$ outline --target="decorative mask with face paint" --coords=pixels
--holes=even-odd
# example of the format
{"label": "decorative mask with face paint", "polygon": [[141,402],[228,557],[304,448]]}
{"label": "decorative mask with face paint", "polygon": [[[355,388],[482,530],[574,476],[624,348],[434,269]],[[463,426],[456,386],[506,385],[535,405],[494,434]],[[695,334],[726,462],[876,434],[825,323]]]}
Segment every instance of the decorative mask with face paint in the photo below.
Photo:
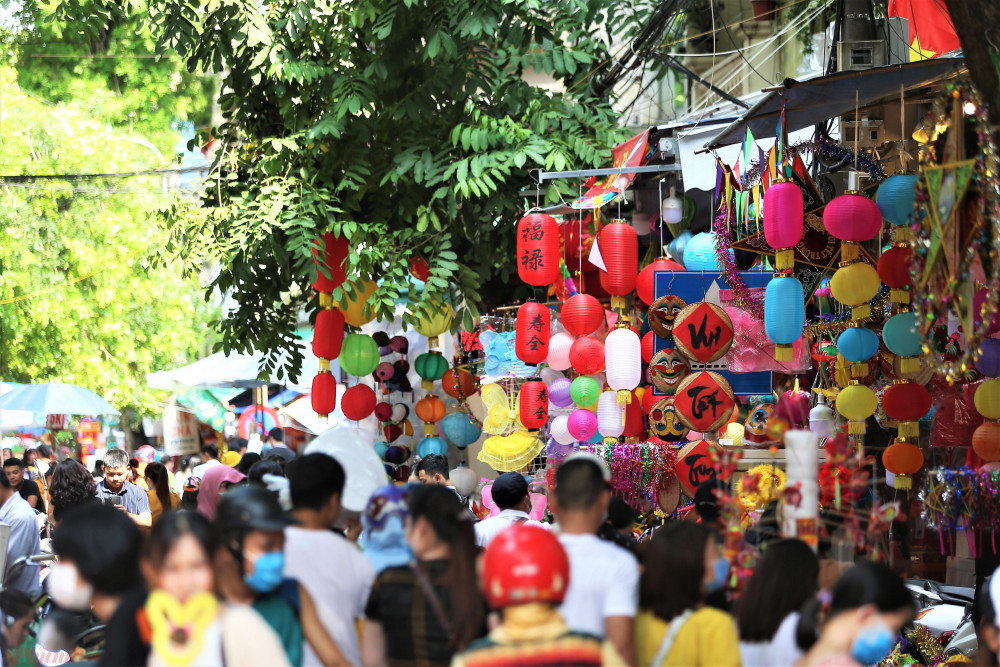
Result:
{"label": "decorative mask with face paint", "polygon": [[664,349],[654,355],[650,363],[650,380],[656,388],[668,396],[673,396],[679,383],[690,373],[689,361],[675,349]]}
{"label": "decorative mask with face paint", "polygon": [[650,426],[656,436],[667,442],[675,442],[681,440],[688,433],[688,429],[682,424],[677,414],[673,398],[667,397],[656,402],[650,412],[649,418]]}
{"label": "decorative mask with face paint", "polygon": [[667,295],[656,300],[650,305],[648,318],[650,327],[657,336],[668,340],[672,338],[673,324],[678,313],[687,305],[684,300],[674,295]]}

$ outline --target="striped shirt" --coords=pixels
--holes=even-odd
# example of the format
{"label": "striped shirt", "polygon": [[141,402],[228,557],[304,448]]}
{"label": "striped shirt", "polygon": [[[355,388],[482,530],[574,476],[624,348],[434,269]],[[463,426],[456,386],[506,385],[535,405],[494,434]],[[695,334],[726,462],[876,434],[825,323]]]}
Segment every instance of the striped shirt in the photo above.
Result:
{"label": "striped shirt", "polygon": [[145,491],[138,486],[130,482],[126,481],[120,491],[116,492],[111,491],[106,485],[105,479],[97,485],[97,498],[102,499],[117,496],[121,498],[121,502],[128,513],[137,515],[151,512],[148,497]]}

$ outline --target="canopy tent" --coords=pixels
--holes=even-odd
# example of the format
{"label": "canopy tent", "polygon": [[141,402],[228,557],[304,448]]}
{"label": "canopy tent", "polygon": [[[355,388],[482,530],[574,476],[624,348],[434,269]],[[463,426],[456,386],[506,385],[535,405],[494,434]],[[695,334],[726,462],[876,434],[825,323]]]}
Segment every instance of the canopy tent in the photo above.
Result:
{"label": "canopy tent", "polygon": [[801,82],[788,78],[778,87],[766,90],[766,95],[734,122],[712,138],[705,146],[711,150],[743,141],[747,128],[757,138],[774,136],[783,100],[785,104],[787,131],[793,132],[853,111],[856,107],[860,109],[899,98],[901,85],[905,92],[911,93],[957,74],[965,67],[962,58],[938,58],[856,71],[846,71]]}
{"label": "canopy tent", "polygon": [[119,411],[101,397],[92,391],[75,385],[54,382],[52,383],[30,384],[23,385],[0,396],[0,410],[12,410],[43,414],[62,414],[92,416],[103,415],[118,415]]}
{"label": "canopy tent", "polygon": [[[0,410],[0,429],[9,430],[15,430],[33,426],[44,425],[45,421],[44,416],[40,419],[36,418],[35,413],[29,411],[13,410]],[[20,388],[23,384],[0,382],[0,396],[3,396],[14,390]]]}

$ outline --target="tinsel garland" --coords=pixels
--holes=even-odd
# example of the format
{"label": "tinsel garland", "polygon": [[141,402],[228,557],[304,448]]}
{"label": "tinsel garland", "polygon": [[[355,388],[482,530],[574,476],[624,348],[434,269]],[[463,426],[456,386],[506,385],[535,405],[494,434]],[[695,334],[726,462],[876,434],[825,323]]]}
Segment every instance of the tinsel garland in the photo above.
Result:
{"label": "tinsel garland", "polygon": [[[851,149],[825,139],[798,142],[787,148],[789,159],[802,153],[819,153],[823,158],[834,159],[843,163],[856,164],[857,168],[866,172],[871,179],[878,182],[884,181],[887,176],[878,161],[864,152],[857,155]],[[743,178],[743,188],[756,186],[760,182],[762,165],[760,160],[756,160],[745,172]]]}
{"label": "tinsel garland", "polygon": [[641,496],[655,493],[666,486],[674,470],[676,459],[676,450],[666,443],[653,441],[648,442],[604,444],[581,444],[580,450],[595,454],[606,461],[612,473],[612,486],[616,492],[631,503]]}
{"label": "tinsel garland", "polygon": [[715,234],[715,247],[717,259],[721,262],[725,279],[734,295],[738,305],[756,319],[760,321],[764,320],[764,302],[762,296],[754,295],[744,281],[736,264],[734,255],[728,251],[733,243],[731,210],[727,204],[723,203],[721,211],[713,223],[713,230]]}

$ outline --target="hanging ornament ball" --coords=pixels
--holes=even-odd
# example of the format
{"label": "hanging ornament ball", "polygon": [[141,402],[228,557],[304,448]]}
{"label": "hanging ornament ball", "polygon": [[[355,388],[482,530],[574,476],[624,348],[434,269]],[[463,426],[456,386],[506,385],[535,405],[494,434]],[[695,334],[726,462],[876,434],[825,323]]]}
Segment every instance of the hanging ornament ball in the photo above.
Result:
{"label": "hanging ornament ball", "polygon": [[416,255],[411,257],[409,267],[409,271],[412,276],[418,280],[425,282],[429,279],[429,266],[427,261],[422,257]]}
{"label": "hanging ornament ball", "polygon": [[643,363],[649,364],[655,352],[655,333],[649,330],[642,338],[641,343],[641,355]]}
{"label": "hanging ornament ball", "polygon": [[560,332],[555,334],[550,338],[548,355],[545,362],[552,368],[556,370],[563,371],[571,368],[570,353],[574,340],[572,336],[564,332]]}
{"label": "hanging ornament ball", "polygon": [[973,432],[972,445],[974,450],[977,455],[985,461],[989,462],[1000,461],[1000,423],[993,421],[985,421]]}
{"label": "hanging ornament ball", "polygon": [[390,380],[393,376],[395,372],[395,366],[390,362],[380,362],[376,368],[374,373],[376,380],[383,382]]}
{"label": "hanging ornament ball", "polygon": [[[689,240],[684,248],[684,257],[683,264],[688,271],[701,271],[715,273],[721,273],[723,269],[716,256],[716,237],[714,232],[702,232],[695,235]],[[735,252],[731,249],[726,250],[735,259]]]}
{"label": "hanging ornament ball", "polygon": [[571,388],[570,393],[573,401],[577,406],[584,407],[592,405],[599,397],[601,393],[601,389],[597,382],[594,378],[586,376],[581,376],[574,379],[571,383]]}
{"label": "hanging ornament ball", "polygon": [[372,337],[366,334],[352,333],[345,338],[339,360],[340,366],[347,374],[360,377],[369,375],[374,371],[379,362],[378,346]]}
{"label": "hanging ornament ball", "polygon": [[392,405],[391,422],[400,423],[407,419],[409,415],[409,407],[404,403],[396,403]]}
{"label": "hanging ornament ball", "polygon": [[435,436],[421,438],[417,446],[417,454],[419,458],[424,458],[430,455],[439,455],[443,456],[447,454],[447,443],[443,438]]}
{"label": "hanging ornament ball", "polygon": [[[352,326],[359,327],[372,321],[375,316],[375,310],[371,303],[371,298],[377,290],[377,284],[373,281],[360,280],[349,283],[345,288],[345,294],[339,305],[344,314],[346,323]],[[347,287],[353,289],[353,295],[347,295]]]}
{"label": "hanging ornament ball", "polygon": [[678,386],[674,398],[681,421],[690,429],[701,432],[713,431],[727,422],[736,403],[732,388],[726,379],[716,373],[708,371],[701,371],[687,376]]}
{"label": "hanging ornament ball", "polygon": [[600,302],[594,297],[588,294],[578,294],[569,298],[562,306],[560,312],[562,324],[571,335],[578,337],[586,336],[598,330],[605,320],[604,309]]}
{"label": "hanging ornament ball", "polygon": [[683,265],[664,257],[660,257],[645,267],[640,271],[636,281],[636,292],[640,299],[644,304],[649,305],[654,301],[655,285],[655,276],[657,272],[668,272],[684,271],[685,269]]}
{"label": "hanging ornament ball", "polygon": [[379,402],[376,406],[374,412],[377,420],[384,423],[392,419],[393,406],[387,402]]}
{"label": "hanging ornament ball", "polygon": [[574,440],[581,441],[587,441],[597,433],[598,426],[598,422],[596,414],[588,410],[580,408],[576,410],[569,415],[568,422],[568,429]]}
{"label": "hanging ornament ball", "polygon": [[673,327],[673,338],[677,349],[685,356],[692,360],[705,364],[718,360],[730,349],[734,336],[732,321],[722,308],[714,304],[703,301],[688,305],[676,315]]}
{"label": "hanging ornament ball", "polygon": [[549,428],[549,434],[555,441],[562,445],[569,445],[577,440],[569,431],[569,417],[565,415],[560,415],[553,418]]}
{"label": "hanging ornament ball", "polygon": [[1000,419],[1000,379],[990,379],[981,383],[975,392],[974,401],[976,409],[985,419],[992,420],[996,420]]}
{"label": "hanging ornament ball", "polygon": [[573,404],[572,391],[573,382],[567,378],[558,378],[549,385],[549,399],[552,404],[557,407],[568,407]]}
{"label": "hanging ornament ball", "polygon": [[455,369],[450,369],[444,373],[441,382],[443,390],[450,396],[457,398],[467,398],[475,394],[477,391],[476,381],[474,376],[464,369],[460,369],[456,375]]}
{"label": "hanging ornament ball", "polygon": [[992,378],[1000,377],[1000,340],[989,338],[982,341],[980,345],[981,353],[980,359],[974,363],[976,367],[985,377]]}
{"label": "hanging ornament ball", "polygon": [[600,372],[604,369],[605,361],[604,345],[597,339],[589,336],[585,336],[575,340],[571,347],[569,356],[572,367],[579,373],[585,375],[592,375]]}
{"label": "hanging ornament ball", "polygon": [[358,384],[346,390],[341,400],[341,409],[344,415],[350,420],[359,421],[366,418],[374,412],[376,406],[377,400],[374,390],[367,385],[362,384]]}
{"label": "hanging ornament ball", "polygon": [[441,429],[445,438],[460,449],[464,448],[476,442],[482,433],[482,429],[478,422],[465,411],[459,411],[448,415],[441,421]]}
{"label": "hanging ornament ball", "polygon": [[918,177],[916,174],[898,174],[891,176],[880,184],[876,194],[875,201],[881,212],[882,216],[892,224],[898,226],[908,224],[913,216],[916,193],[916,185]]}

